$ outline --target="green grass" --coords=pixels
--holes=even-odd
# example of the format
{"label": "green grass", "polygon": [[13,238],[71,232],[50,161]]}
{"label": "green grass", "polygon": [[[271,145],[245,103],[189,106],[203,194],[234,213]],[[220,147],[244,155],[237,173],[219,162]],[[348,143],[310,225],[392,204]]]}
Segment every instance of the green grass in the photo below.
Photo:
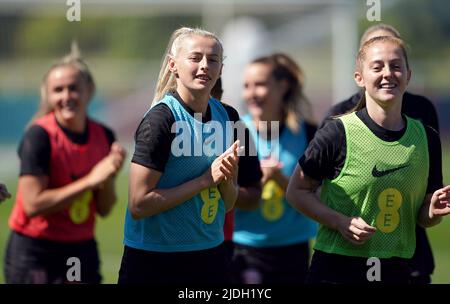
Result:
{"label": "green grass", "polygon": [[[433,250],[436,266],[434,274],[432,279],[434,283],[450,284],[450,272],[448,271],[450,268],[450,243],[448,240],[448,231],[450,231],[450,214],[438,225],[427,230]],[[443,163],[444,185],[450,185],[450,143],[447,142],[447,144],[443,146]]]}
{"label": "green grass", "polygon": [[[111,214],[106,219],[98,219],[97,224],[97,238],[102,262],[101,269],[104,283],[117,283],[118,274],[123,248],[122,242],[123,238],[124,216],[127,202],[128,176],[127,172],[122,172],[118,177],[117,183],[119,200]],[[450,217],[444,219],[441,224],[428,230],[428,234],[431,242],[435,258],[436,268],[433,278],[433,283],[450,283],[450,250],[450,243],[448,240],[448,231],[450,231]],[[1,264],[0,283],[4,283],[3,272],[3,260],[6,243],[9,233],[7,222],[12,205],[14,201],[11,199],[0,204],[0,258]],[[444,145],[443,162],[444,184],[450,184],[450,144]],[[16,180],[12,180],[5,181],[11,193],[15,193]]]}
{"label": "green grass", "polygon": [[117,283],[119,269],[123,251],[123,237],[125,213],[128,200],[128,172],[121,172],[118,177],[117,182],[117,193],[119,198],[117,203],[111,214],[107,218],[103,218],[98,221],[96,230],[100,253],[102,262],[101,266],[104,283]]}

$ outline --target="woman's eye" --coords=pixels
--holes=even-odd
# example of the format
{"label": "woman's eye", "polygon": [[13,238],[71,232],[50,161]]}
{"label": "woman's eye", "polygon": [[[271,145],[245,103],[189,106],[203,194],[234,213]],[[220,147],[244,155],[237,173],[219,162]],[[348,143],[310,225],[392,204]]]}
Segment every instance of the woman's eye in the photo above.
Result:
{"label": "woman's eye", "polygon": [[77,85],[70,85],[69,88],[70,91],[77,91],[78,89]]}

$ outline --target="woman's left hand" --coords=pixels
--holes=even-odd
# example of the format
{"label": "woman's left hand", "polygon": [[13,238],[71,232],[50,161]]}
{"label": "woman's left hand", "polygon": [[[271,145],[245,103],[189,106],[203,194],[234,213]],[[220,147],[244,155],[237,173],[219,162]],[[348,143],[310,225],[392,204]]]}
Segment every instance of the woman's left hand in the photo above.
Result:
{"label": "woman's left hand", "polygon": [[433,193],[431,200],[429,211],[429,218],[433,218],[437,216],[444,216],[450,214],[450,185],[447,185],[447,186],[437,190]]}

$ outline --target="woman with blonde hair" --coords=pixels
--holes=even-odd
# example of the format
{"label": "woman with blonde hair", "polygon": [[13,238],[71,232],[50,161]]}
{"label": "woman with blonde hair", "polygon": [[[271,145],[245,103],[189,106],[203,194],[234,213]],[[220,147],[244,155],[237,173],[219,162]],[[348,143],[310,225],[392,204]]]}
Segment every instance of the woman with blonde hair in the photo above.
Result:
{"label": "woman with blonde hair", "polygon": [[[114,187],[115,176],[123,164],[125,151],[115,140],[113,132],[108,128],[90,118],[87,112],[87,106],[95,90],[93,78],[87,66],[79,57],[79,52],[74,51],[51,67],[44,77],[41,88],[41,105],[23,137],[18,150],[21,163],[16,202],[9,221],[12,232],[7,248],[5,260],[5,277],[7,283],[66,283],[70,282],[93,283],[100,283],[99,260],[94,232],[96,214],[103,216],[109,214],[116,199]],[[69,269],[73,262],[70,258],[76,258],[81,268],[77,274],[67,275]]]}
{"label": "woman with blonde hair", "polygon": [[232,144],[233,132],[225,127],[231,115],[219,101],[211,97],[211,91],[221,74],[223,58],[222,44],[215,35],[205,30],[183,27],[173,33],[164,57],[152,107],[146,113],[135,134],[135,150],[130,168],[129,189],[129,202],[125,220],[125,246],[119,276],[119,284],[140,283],[206,283],[210,284],[227,282],[227,256],[223,232],[225,212],[232,209],[238,194],[237,178],[238,166],[238,141]]}

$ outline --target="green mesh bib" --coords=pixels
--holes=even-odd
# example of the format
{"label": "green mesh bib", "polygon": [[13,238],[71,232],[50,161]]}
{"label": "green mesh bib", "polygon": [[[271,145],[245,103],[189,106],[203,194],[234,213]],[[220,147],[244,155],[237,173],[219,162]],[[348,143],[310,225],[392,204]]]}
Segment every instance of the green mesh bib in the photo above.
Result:
{"label": "green mesh bib", "polygon": [[425,197],[429,170],[429,160],[427,138],[423,125],[418,121],[407,117],[407,129],[402,138],[394,142],[387,142],[380,139],[357,117],[355,112],[341,117],[346,132],[346,160],[341,172],[334,180],[325,180],[321,194],[321,200],[331,208],[350,217],[361,216],[368,224],[378,228],[372,238],[362,245],[354,245],[344,239],[337,230],[333,230],[321,225],[318,234],[315,248],[325,252],[350,256],[387,258],[395,256],[405,258],[411,258],[415,249],[415,227],[419,209]]}

